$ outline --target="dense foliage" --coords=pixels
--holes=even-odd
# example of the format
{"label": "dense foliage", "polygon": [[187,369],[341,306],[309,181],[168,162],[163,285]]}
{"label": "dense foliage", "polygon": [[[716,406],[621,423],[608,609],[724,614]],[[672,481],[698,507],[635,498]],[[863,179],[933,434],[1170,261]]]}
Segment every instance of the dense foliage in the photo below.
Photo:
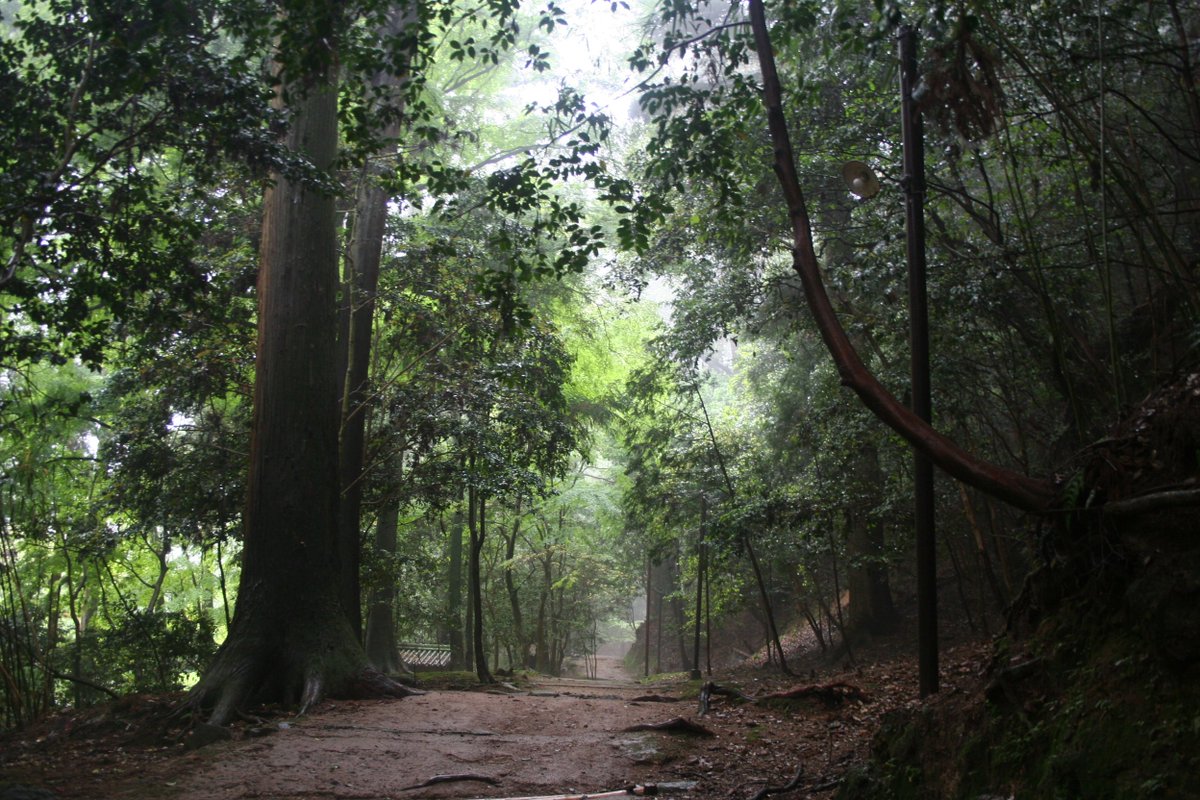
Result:
{"label": "dense foliage", "polygon": [[[773,175],[755,45],[741,4],[665,2],[639,10],[639,44],[626,55],[637,104],[628,119],[557,76],[556,43],[585,11],[551,3],[279,3],[276,18],[241,0],[106,5],[55,0],[0,6],[0,259],[0,658],[3,725],[20,727],[57,705],[192,685],[229,631],[237,592],[251,428],[263,190],[270,174],[335,200],[344,318],[370,307],[365,344],[346,322],[338,333],[343,373],[356,347],[369,357],[368,380],[342,392],[342,437],[355,414],[366,420],[361,468],[342,475],[341,495],[362,493],[348,543],[362,558],[357,596],[366,653],[380,670],[402,672],[398,642],[444,643],[459,667],[559,671],[596,653],[603,637],[639,638],[632,657],[646,669],[700,668],[693,640],[728,660],[792,631],[852,658],[856,641],[894,629],[912,593],[909,447],[844,390],[793,268],[789,208]],[[766,7],[791,136],[826,290],[863,363],[900,399],[909,386],[903,188],[894,32],[902,21],[922,30],[935,427],[986,461],[1055,482],[1064,511],[1125,499],[1070,464],[1135,401],[1197,363],[1200,258],[1200,121],[1195,12],[1169,0],[1105,0],[1090,6],[1053,3],[787,4]],[[967,484],[938,480],[939,545],[952,602],[979,632],[995,632],[1030,566],[1056,559],[1053,535],[1024,536],[1017,513]],[[338,159],[323,171],[283,144],[313,75],[337,76]],[[378,285],[356,295],[357,257],[370,190],[383,191]],[[840,178],[847,160],[868,162],[884,187],[875,199],[858,200]]]}

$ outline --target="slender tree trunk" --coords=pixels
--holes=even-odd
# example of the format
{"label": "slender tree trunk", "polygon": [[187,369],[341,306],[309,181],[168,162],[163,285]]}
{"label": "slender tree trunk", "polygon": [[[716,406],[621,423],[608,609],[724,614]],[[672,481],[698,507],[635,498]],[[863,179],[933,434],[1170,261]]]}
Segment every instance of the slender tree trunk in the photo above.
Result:
{"label": "slender tree trunk", "polygon": [[[781,645],[769,596],[752,542],[748,534],[743,529],[740,539],[747,552],[756,581],[768,628],[768,655],[772,644],[778,656],[781,670],[785,674],[791,674]],[[702,396],[697,385],[695,390],[706,424],[707,431],[731,502],[735,502],[736,494],[734,485],[726,467],[724,457],[715,437],[715,433]]]}
{"label": "slender tree trunk", "polygon": [[702,496],[699,533],[697,541],[697,567],[693,649],[691,679],[697,679],[701,678],[700,661],[701,633],[704,590],[705,582],[706,546],[704,539],[706,535],[707,509],[706,502]]}
{"label": "slender tree trunk", "polygon": [[231,625],[231,610],[229,600],[227,579],[223,559],[222,539],[216,540],[216,554],[219,583],[221,593],[223,614],[227,631]]}
{"label": "slender tree trunk", "polygon": [[539,597],[539,605],[536,632],[535,657],[535,669],[539,672],[548,673],[550,668],[551,656],[549,652],[548,629],[548,616],[550,609],[553,568],[552,556],[548,551],[542,555],[542,565],[543,579]]}
{"label": "slender tree trunk", "polygon": [[[674,645],[678,659],[678,670],[691,670],[690,655],[688,649],[685,602],[683,598],[684,594],[682,589],[678,592],[672,592],[672,596],[669,601],[669,613],[672,620]],[[668,560],[670,579],[669,585],[674,587],[682,585],[682,573],[678,551],[673,549]]]}
{"label": "slender tree trunk", "polygon": [[712,663],[711,659],[712,651],[711,606],[711,581],[709,577],[708,552],[708,546],[705,542],[704,557],[704,567],[703,571],[705,576],[704,586],[705,592],[704,602],[705,622],[705,637],[706,673],[711,676],[712,672]]}
{"label": "slender tree trunk", "polygon": [[837,555],[834,538],[834,527],[833,520],[829,519],[828,536],[833,577],[837,618],[837,624],[842,636],[843,645],[850,661],[854,662],[852,646],[843,617],[841,591]]}
{"label": "slender tree trunk", "polygon": [[[74,645],[72,649],[72,667],[74,675],[82,675],[84,638],[87,630],[87,621],[79,607],[79,598],[86,584],[87,573],[85,567],[80,563],[82,575],[76,576],[75,563],[67,546],[66,536],[65,532],[60,532],[62,546],[61,550],[66,566],[66,583],[69,615],[72,622],[74,637]],[[73,684],[73,701],[78,708],[82,703],[81,688],[80,684]],[[13,574],[17,575],[14,569]]]}
{"label": "slender tree trunk", "polygon": [[792,675],[791,671],[787,664],[779,636],[772,607],[756,554],[749,536],[743,534],[742,539],[748,553],[758,588],[766,619],[770,640],[769,647],[772,642],[778,656],[781,671],[785,674]]}
{"label": "slender tree trunk", "polygon": [[648,677],[650,673],[651,627],[653,596],[653,580],[652,563],[649,554],[647,554],[646,563],[646,610],[644,624],[644,662],[643,667],[644,677]]}
{"label": "slender tree trunk", "polygon": [[664,598],[663,594],[660,590],[657,594],[655,615],[657,623],[655,630],[655,656],[656,656],[654,673],[658,674],[663,672],[662,657],[662,644],[664,625],[664,616],[663,612]]}
{"label": "slender tree trunk", "polygon": [[[967,594],[965,583],[966,577],[964,566],[952,541],[948,538],[945,543],[945,548],[950,556],[955,576],[956,586],[962,607],[972,634],[977,634],[980,628],[976,624],[971,607],[971,602]],[[986,636],[991,634],[987,634],[986,610],[981,608],[985,618],[982,624]]]}
{"label": "slender tree trunk", "polygon": [[675,631],[679,657],[680,669],[689,671],[694,668],[687,645],[687,633],[685,603],[681,597],[674,597],[671,602],[671,609],[675,624]]}
{"label": "slender tree trunk", "polygon": [[991,591],[995,609],[1002,610],[1008,605],[1008,599],[1007,594],[999,584],[999,580],[993,567],[989,550],[984,533],[979,524],[973,504],[965,486],[960,482],[958,486],[965,517],[971,530],[980,567],[985,576],[988,586]]}
{"label": "slender tree trunk", "polygon": [[[468,584],[467,598],[464,614],[465,621],[463,633],[464,653],[462,665],[464,669],[471,669],[474,662],[474,638],[472,634],[474,627],[474,604],[471,597],[471,593]],[[470,547],[468,542],[468,563],[470,560],[469,555]]]}
{"label": "slender tree trunk", "polygon": [[164,528],[162,532],[161,546],[157,548],[150,546],[147,540],[143,539],[156,557],[158,572],[151,590],[151,595],[145,606],[145,613],[150,614],[155,612],[162,598],[162,590],[169,570],[167,560],[171,548],[170,537]]}
{"label": "slender tree trunk", "polygon": [[519,660],[523,666],[527,656],[528,644],[525,634],[519,596],[514,577],[514,569],[513,560],[515,556],[516,542],[520,531],[522,502],[519,496],[514,506],[514,519],[506,541],[504,576],[505,585],[509,601],[513,624],[513,629],[517,644],[517,649],[520,654]]}
{"label": "slender tree trunk", "polygon": [[[58,645],[59,639],[59,626],[61,615],[62,574],[58,572],[52,572],[47,582],[46,615],[46,640],[43,652],[50,654],[54,652]],[[48,700],[52,695],[52,686],[47,683],[45,696]],[[49,676],[46,677],[49,683]]]}
{"label": "slender tree trunk", "polygon": [[494,679],[489,671],[484,639],[484,624],[482,600],[481,554],[486,535],[486,501],[482,493],[472,488],[469,493],[469,502],[472,510],[478,502],[478,516],[475,524],[471,525],[471,541],[469,565],[469,576],[470,592],[473,615],[472,634],[472,647],[474,655],[474,665],[478,679],[483,683],[493,683]]}
{"label": "slender tree trunk", "polygon": [[807,604],[802,608],[802,612],[806,619],[817,640],[821,651],[826,652],[827,646],[820,622],[812,613]]}
{"label": "slender tree trunk", "polygon": [[[552,605],[553,610],[552,619],[554,635],[552,639],[554,643],[551,674],[558,676],[562,674],[565,657],[571,637],[570,627],[565,623],[566,595],[566,590],[564,586],[559,586],[554,595],[555,601]],[[565,575],[565,556],[560,555],[559,562],[559,575]],[[559,524],[561,530],[564,517],[564,513],[560,510]]]}
{"label": "slender tree trunk", "polygon": [[463,630],[462,571],[463,517],[461,496],[452,516],[448,536],[449,566],[447,607],[446,618],[452,665],[459,669],[466,664]]}

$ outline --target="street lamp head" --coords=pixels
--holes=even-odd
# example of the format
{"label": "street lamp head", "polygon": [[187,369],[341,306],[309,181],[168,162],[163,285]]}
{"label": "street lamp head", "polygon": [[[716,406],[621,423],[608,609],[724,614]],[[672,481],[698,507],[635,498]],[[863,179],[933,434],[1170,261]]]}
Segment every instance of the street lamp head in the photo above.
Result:
{"label": "street lamp head", "polygon": [[843,165],[842,175],[851,193],[864,200],[874,197],[881,190],[880,182],[869,166],[862,161],[848,161]]}

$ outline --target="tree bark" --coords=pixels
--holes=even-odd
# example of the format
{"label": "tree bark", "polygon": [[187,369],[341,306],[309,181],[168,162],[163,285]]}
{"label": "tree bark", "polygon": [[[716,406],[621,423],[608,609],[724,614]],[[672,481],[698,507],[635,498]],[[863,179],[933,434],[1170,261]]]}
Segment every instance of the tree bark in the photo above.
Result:
{"label": "tree bark", "polygon": [[[370,396],[369,373],[373,319],[381,261],[389,195],[377,180],[380,170],[375,159],[368,159],[361,171],[356,201],[352,242],[344,263],[343,300],[339,361],[341,415],[339,469],[342,496],[339,511],[338,556],[342,566],[339,593],[343,608],[356,634],[362,629],[361,606],[361,512],[366,446],[365,429]],[[380,133],[385,145],[378,158],[395,157],[400,129],[399,119],[392,119]],[[412,20],[411,15],[393,10],[381,33],[388,38],[399,36]],[[373,89],[396,90],[405,75],[393,72],[380,72],[372,81]]]}
{"label": "tree bark", "polygon": [[835,525],[831,517],[827,530],[829,544],[831,565],[834,585],[834,595],[837,618],[837,625],[842,635],[843,645],[849,660],[853,665],[854,659],[852,645],[843,616],[841,590],[838,566],[838,561],[834,538],[834,531]]}
{"label": "tree bark", "polygon": [[[374,668],[386,674],[409,671],[400,656],[395,634],[394,603],[397,588],[392,581],[387,586],[376,586],[371,589],[366,625],[365,648],[368,659]],[[397,499],[390,498],[379,510],[376,526],[375,548],[379,557],[390,560],[395,556],[398,536],[398,527],[400,508]]]}
{"label": "tree bark", "polygon": [[506,564],[504,568],[504,579],[512,616],[514,634],[517,642],[518,659],[522,667],[526,666],[528,643],[525,634],[519,596],[514,577],[514,568],[512,563],[515,556],[516,543],[520,528],[522,499],[518,497],[514,510],[514,519],[506,541]]}
{"label": "tree bark", "polygon": [[[481,553],[486,536],[486,504],[481,492],[472,487],[468,492],[470,537],[469,570],[469,591],[472,610],[471,638],[475,670],[480,683],[495,683],[487,663],[487,654],[484,644],[484,633],[482,599]],[[478,517],[475,511],[478,505]]]}
{"label": "tree bark", "polygon": [[[333,196],[278,175],[265,196],[258,287],[259,330],[242,576],[237,607],[229,638],[192,696],[194,702],[215,705],[210,722],[222,725],[256,693],[308,707],[334,683],[344,682],[364,664],[354,631],[342,615],[336,594],[334,533],[337,529],[337,421],[335,359],[336,238]],[[331,168],[337,147],[336,85],[328,75],[290,104],[294,115],[287,145],[305,155],[320,169]]]}
{"label": "tree bark", "polygon": [[691,675],[692,680],[701,678],[700,661],[701,630],[705,581],[706,563],[707,506],[703,495],[701,501],[699,530],[696,544],[697,564],[693,649]]}
{"label": "tree bark", "polygon": [[155,548],[150,542],[148,537],[143,537],[143,540],[156,559],[158,571],[155,581],[151,588],[151,595],[145,606],[144,613],[153,615],[162,599],[162,592],[169,569],[167,560],[171,547],[170,536],[165,527],[161,530],[161,547]]}
{"label": "tree bark", "polygon": [[[253,421],[244,527],[243,565],[236,612],[226,641],[188,700],[194,708],[211,708],[210,724],[226,724],[242,706],[252,702],[299,703],[302,712],[328,693],[346,696],[377,692],[408,693],[368,668],[366,657],[339,601],[336,536],[338,524],[338,421],[336,359],[337,250],[334,199],[330,193],[277,174],[265,196],[258,283],[258,337]],[[338,143],[336,65],[303,85],[290,85],[288,146],[324,171],[332,168]]]}
{"label": "tree bark", "polygon": [[[888,580],[887,566],[884,560],[885,551],[884,526],[882,521],[875,518],[862,506],[848,510],[848,540],[849,560],[847,581],[850,594],[849,617],[850,636],[860,633],[885,634],[894,628],[897,618]],[[856,471],[862,493],[869,500],[861,506],[871,505],[878,500],[878,492],[883,488],[883,477],[880,469],[877,449],[872,445],[866,445],[861,449]]]}
{"label": "tree bark", "polygon": [[539,604],[536,631],[535,654],[534,666],[539,673],[549,673],[551,657],[550,655],[547,632],[548,622],[548,609],[552,584],[552,573],[553,567],[551,551],[548,550],[541,555],[543,579],[539,595]]}
{"label": "tree bark", "polygon": [[460,668],[466,663],[463,636],[462,565],[462,538],[463,517],[460,498],[452,515],[448,538],[449,563],[448,568],[446,622],[449,642],[451,649],[451,663],[456,668]]}
{"label": "tree bark", "polygon": [[644,642],[643,665],[644,678],[650,676],[650,658],[651,646],[650,642],[653,595],[653,580],[652,563],[649,553],[647,553],[646,560],[646,608],[643,626],[644,632],[643,638]]}
{"label": "tree bark", "polygon": [[940,468],[960,480],[1027,511],[1044,513],[1050,510],[1059,496],[1051,480],[1034,478],[994,465],[970,454],[925,422],[888,392],[864,364],[839,321],[827,294],[814,249],[810,219],[796,172],[790,137],[782,107],[782,93],[766,22],[763,0],[749,0],[749,10],[763,81],[763,96],[774,153],[774,167],[786,201],[793,234],[793,266],[801,280],[808,305],[824,342],[834,360],[843,384],[852,389],[868,409]]}

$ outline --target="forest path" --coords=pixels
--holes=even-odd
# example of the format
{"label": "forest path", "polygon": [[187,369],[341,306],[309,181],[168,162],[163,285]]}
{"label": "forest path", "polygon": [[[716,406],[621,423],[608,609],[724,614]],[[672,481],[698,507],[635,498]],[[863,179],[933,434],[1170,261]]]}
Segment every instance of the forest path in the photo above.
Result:
{"label": "forest path", "polygon": [[[666,683],[644,686],[599,672],[603,680],[542,678],[527,691],[439,691],[400,700],[326,702],[305,717],[275,716],[268,721],[234,724],[234,739],[188,752],[164,724],[180,696],[136,696],[81,712],[65,711],[16,736],[0,737],[0,786],[7,780],[50,789],[62,800],[398,800],[433,798],[501,798],[621,789],[631,783],[691,786],[666,790],[662,796],[686,800],[748,800],[766,785],[781,786],[802,766],[802,786],[790,796],[807,800],[829,800],[848,767],[862,761],[885,713],[916,704],[916,666],[908,637],[883,644],[853,669],[797,659],[800,678],[748,667],[713,676],[718,683],[757,697],[804,683],[851,683],[864,689],[865,699],[832,704],[807,700],[750,703],[716,696],[709,714],[700,718],[695,700],[652,703],[639,695],[680,695],[682,686]],[[963,705],[978,691],[992,652],[989,643],[977,642],[944,649],[940,703]],[[681,716],[712,731],[711,739],[663,732],[626,732],[629,725],[663,723]],[[417,787],[435,776],[471,774],[498,782],[464,781]]]}
{"label": "forest path", "polygon": [[[695,712],[691,704],[633,701],[648,690],[626,680],[544,679],[525,692],[434,691],[407,699],[329,703],[303,718],[288,721],[268,736],[212,745],[174,760],[172,777],[144,774],[108,798],[172,798],[176,800],[309,799],[326,798],[330,800],[505,797],[610,790],[641,782],[663,783],[680,780],[664,764],[675,759],[682,745],[664,734],[622,732],[627,726],[661,721]],[[467,774],[488,777],[496,782],[458,781],[417,788],[434,776]]]}

